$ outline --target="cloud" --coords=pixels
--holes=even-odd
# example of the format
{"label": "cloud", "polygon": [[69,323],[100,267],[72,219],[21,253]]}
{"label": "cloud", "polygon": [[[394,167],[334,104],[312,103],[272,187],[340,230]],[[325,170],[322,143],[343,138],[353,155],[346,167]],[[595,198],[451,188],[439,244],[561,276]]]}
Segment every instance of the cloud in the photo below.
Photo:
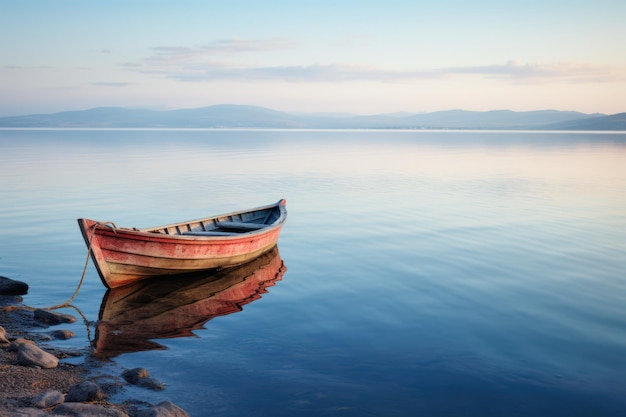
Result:
{"label": "cloud", "polygon": [[124,64],[127,69],[144,73],[158,75],[171,79],[187,82],[204,82],[224,80],[278,80],[292,82],[316,82],[371,81],[387,82],[415,80],[442,79],[461,76],[470,76],[516,83],[569,82],[605,82],[626,81],[626,66],[608,66],[574,63],[523,63],[513,60],[501,64],[415,69],[391,69],[365,65],[337,64],[271,65],[252,65],[239,62],[238,58],[246,54],[268,52],[293,49],[297,46],[293,41],[283,38],[275,38],[267,40],[248,40],[244,39],[218,40],[199,47],[163,46],[153,48],[154,53],[142,61]]}
{"label": "cloud", "polygon": [[513,60],[501,65],[476,66],[472,67],[454,67],[441,69],[441,72],[447,74],[471,74],[483,76],[487,78],[495,78],[521,81],[530,80],[537,82],[546,81],[593,82],[603,82],[626,81],[626,67],[622,67],[572,63],[523,63]]}
{"label": "cloud", "polygon": [[136,85],[136,83],[124,82],[91,82],[90,85],[108,87],[126,87]]}
{"label": "cloud", "polygon": [[[180,81],[197,82],[223,80],[279,80],[291,82],[331,82],[365,80],[388,81],[411,78],[415,78],[417,74],[413,74],[382,70],[365,66],[332,64],[328,65],[319,64],[295,66],[276,66],[240,67],[215,62],[207,63],[203,65],[197,65],[181,67],[174,71],[160,71],[156,69],[148,69],[147,72],[161,74]],[[419,77],[428,77],[427,73],[423,73]]]}
{"label": "cloud", "polygon": [[450,67],[434,69],[392,70],[367,66],[336,64],[320,64],[289,66],[239,66],[229,63],[214,61],[192,62],[183,65],[167,66],[141,65],[135,68],[141,72],[162,75],[168,78],[188,82],[198,82],[224,80],[278,80],[296,82],[376,81],[385,82],[450,78],[456,76],[467,75],[513,82],[531,82],[535,83],[550,82],[605,82],[626,81],[626,68],[619,68],[587,65],[583,64],[511,64],[465,67]]}
{"label": "cloud", "polygon": [[246,52],[269,51],[284,49],[292,49],[297,45],[292,41],[286,38],[273,38],[268,40],[248,40],[244,39],[222,40],[215,41],[206,45],[202,48],[203,50],[218,53],[237,53]]}
{"label": "cloud", "polygon": [[54,69],[54,67],[41,65],[39,66],[28,66],[8,65],[4,65],[3,67],[2,65],[2,70],[9,71],[17,71],[38,70],[49,70]]}
{"label": "cloud", "polygon": [[256,52],[263,52],[294,48],[295,43],[285,38],[273,38],[268,40],[249,40],[243,39],[217,40],[208,44],[195,48],[176,46],[161,46],[153,48],[154,54],[145,60],[145,62],[153,65],[171,65],[208,60],[217,55],[227,56],[236,54]]}
{"label": "cloud", "polygon": [[[389,80],[407,78],[414,78],[416,74],[385,70],[369,66],[344,64],[272,65],[261,66],[237,63],[236,58],[244,54],[292,49],[296,46],[294,42],[283,38],[275,38],[268,40],[221,40],[196,48],[177,46],[162,46],[153,48],[154,54],[139,62],[129,62],[122,65],[128,69],[149,74],[154,74],[181,81],[194,82],[225,80],[278,80],[298,82],[365,80]],[[428,76],[423,71],[420,76]]]}

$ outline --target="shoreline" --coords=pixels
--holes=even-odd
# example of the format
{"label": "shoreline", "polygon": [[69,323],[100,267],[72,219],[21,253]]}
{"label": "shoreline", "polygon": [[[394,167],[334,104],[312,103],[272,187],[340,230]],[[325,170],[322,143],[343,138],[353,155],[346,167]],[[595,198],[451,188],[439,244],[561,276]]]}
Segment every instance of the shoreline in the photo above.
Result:
{"label": "shoreline", "polygon": [[[0,382],[0,406],[7,408],[27,408],[27,399],[36,396],[49,389],[54,389],[60,391],[67,391],[71,385],[82,381],[82,376],[85,371],[78,366],[61,363],[54,369],[44,369],[19,365],[17,357],[17,351],[12,351],[9,345],[3,344],[0,349],[0,369],[2,369],[2,378]],[[31,340],[37,344],[43,340],[34,330],[47,328],[47,326],[35,320],[32,312],[18,308],[12,309],[13,306],[21,307],[22,298],[18,296],[0,295],[0,326],[5,329],[8,341],[13,342],[20,339]],[[61,352],[54,352],[55,357],[64,356]]]}
{"label": "shoreline", "polygon": [[[53,338],[40,331],[59,325],[46,323],[36,318],[34,312],[26,309],[21,296],[0,294],[0,327],[5,330],[6,341],[0,345],[0,417],[19,417],[24,416],[41,417],[58,415],[55,410],[64,414],[68,413],[68,409],[86,416],[141,417],[168,415],[184,417],[189,415],[183,410],[167,401],[154,405],[126,397],[122,403],[112,403],[107,400],[111,395],[123,393],[126,386],[133,385],[155,390],[163,389],[163,385],[149,377],[146,369],[126,370],[123,375],[102,377],[90,375],[92,369],[83,364],[73,364],[62,362],[64,358],[86,356],[88,348],[84,350],[67,349],[46,346]],[[18,351],[23,343],[33,344],[61,361],[51,368],[23,365],[18,358]],[[53,403],[42,402],[41,398],[54,393],[61,399]],[[91,390],[87,394],[87,386]]]}

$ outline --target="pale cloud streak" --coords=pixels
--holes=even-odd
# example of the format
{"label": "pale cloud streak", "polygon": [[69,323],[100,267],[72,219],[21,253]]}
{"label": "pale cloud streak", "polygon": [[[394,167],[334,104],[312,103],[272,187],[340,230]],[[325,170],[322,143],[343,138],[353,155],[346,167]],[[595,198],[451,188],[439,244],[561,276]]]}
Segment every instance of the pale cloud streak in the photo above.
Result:
{"label": "pale cloud streak", "polygon": [[583,64],[567,62],[551,63],[523,63],[513,60],[501,65],[495,65],[464,67],[455,67],[442,69],[442,73],[453,74],[473,74],[483,76],[487,78],[494,78],[524,82],[529,81],[538,82],[559,81],[578,82],[582,83],[589,82],[605,82],[626,81],[626,65],[616,66]]}
{"label": "pale cloud streak", "polygon": [[49,70],[54,69],[53,67],[49,66],[42,65],[36,66],[29,66],[9,65],[5,65],[0,68],[5,71],[19,71],[40,70]]}
{"label": "pale cloud streak", "polygon": [[160,46],[152,49],[156,52],[150,57],[145,60],[146,64],[158,66],[165,65],[181,65],[185,63],[190,63],[207,60],[214,56],[231,56],[237,54],[256,52],[265,52],[295,48],[295,43],[285,38],[273,38],[268,40],[249,40],[243,39],[217,40],[202,46],[193,48],[189,47],[175,46]]}
{"label": "pale cloud streak", "polygon": [[292,82],[337,82],[354,81],[401,82],[414,80],[445,79],[461,76],[471,76],[487,79],[493,79],[511,83],[524,83],[531,82],[537,84],[552,82],[589,83],[622,82],[626,81],[626,65],[615,66],[567,62],[547,63],[524,63],[512,60],[503,64],[396,70],[368,65],[345,64],[341,63],[292,65],[257,65],[239,62],[239,58],[254,53],[265,53],[295,49],[297,45],[292,40],[281,38],[265,40],[250,40],[240,39],[215,41],[200,47],[162,46],[153,49],[154,54],[139,62],[125,64],[126,68],[140,73],[158,75],[170,79],[186,82],[206,82],[227,80],[248,81],[268,80]]}
{"label": "pale cloud streak", "polygon": [[91,82],[90,85],[105,87],[127,87],[136,85],[136,83],[124,82]]}

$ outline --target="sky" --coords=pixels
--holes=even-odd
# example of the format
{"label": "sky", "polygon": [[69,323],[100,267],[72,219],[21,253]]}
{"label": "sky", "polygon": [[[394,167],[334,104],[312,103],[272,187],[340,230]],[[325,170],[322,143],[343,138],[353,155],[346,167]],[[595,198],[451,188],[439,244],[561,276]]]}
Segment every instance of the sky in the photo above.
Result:
{"label": "sky", "polygon": [[506,109],[524,111],[549,109],[609,114],[626,112],[626,1],[620,0],[525,0],[421,1],[317,0],[313,2],[258,0],[148,1],[0,0],[0,117],[112,106],[164,110],[226,104],[256,105],[288,112],[339,112],[369,114],[402,112],[417,113],[456,109],[482,111]]}

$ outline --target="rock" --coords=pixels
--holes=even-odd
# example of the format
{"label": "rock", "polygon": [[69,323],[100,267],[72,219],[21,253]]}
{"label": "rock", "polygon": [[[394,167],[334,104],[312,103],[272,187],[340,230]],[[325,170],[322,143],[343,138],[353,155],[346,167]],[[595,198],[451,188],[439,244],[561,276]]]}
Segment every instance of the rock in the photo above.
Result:
{"label": "rock", "polygon": [[0,345],[5,345],[10,343],[10,342],[6,337],[6,330],[3,328],[5,327],[0,326]]}
{"label": "rock", "polygon": [[19,345],[17,358],[20,365],[31,366],[38,366],[42,368],[55,368],[58,364],[58,358],[51,354],[43,350],[34,344],[24,343]]}
{"label": "rock", "polygon": [[75,333],[71,331],[67,330],[56,330],[50,333],[50,335],[54,338],[61,340],[67,340],[75,336]]}
{"label": "rock", "polygon": [[48,324],[54,325],[62,323],[72,323],[76,321],[76,319],[74,316],[67,314],[53,312],[45,310],[37,309],[39,310],[35,310],[34,315],[35,318]]}
{"label": "rock", "polygon": [[35,407],[42,408],[46,408],[51,407],[55,405],[61,404],[64,400],[65,395],[58,391],[54,390],[44,392],[32,399],[31,404]]}
{"label": "rock", "polygon": [[126,413],[116,409],[97,405],[78,403],[64,403],[57,406],[51,415],[60,415],[68,417],[129,417]]}
{"label": "rock", "polygon": [[4,311],[9,312],[19,308],[15,305],[23,302],[23,297],[16,295],[6,295],[0,294],[0,311]]}
{"label": "rock", "polygon": [[26,294],[29,288],[27,284],[23,282],[15,280],[2,276],[0,276],[0,294],[5,295],[19,295]]}
{"label": "rock", "polygon": [[137,414],[137,417],[190,417],[189,414],[169,401],[164,401],[155,406],[142,411]]}
{"label": "rock", "polygon": [[89,381],[84,381],[71,387],[65,398],[65,402],[90,402],[97,401],[103,399],[105,395],[97,384],[93,382]]}
{"label": "rock", "polygon": [[164,389],[164,384],[149,376],[147,369],[143,368],[133,368],[135,369],[126,370],[122,373],[122,377],[129,383],[135,385],[147,388],[154,390],[160,390]]}
{"label": "rock", "polygon": [[35,342],[31,340],[22,338],[18,338],[14,340],[13,340],[10,345],[8,349],[9,351],[13,351],[15,352],[19,350],[19,346],[22,344],[28,344],[35,345]]}
{"label": "rock", "polygon": [[27,407],[25,408],[21,408],[9,410],[0,410],[0,417],[43,417],[48,416],[48,413],[40,409]]}
{"label": "rock", "polygon": [[143,378],[148,378],[149,374],[146,368],[135,368],[134,369],[126,370],[122,373],[122,377],[130,384],[136,384]]}

